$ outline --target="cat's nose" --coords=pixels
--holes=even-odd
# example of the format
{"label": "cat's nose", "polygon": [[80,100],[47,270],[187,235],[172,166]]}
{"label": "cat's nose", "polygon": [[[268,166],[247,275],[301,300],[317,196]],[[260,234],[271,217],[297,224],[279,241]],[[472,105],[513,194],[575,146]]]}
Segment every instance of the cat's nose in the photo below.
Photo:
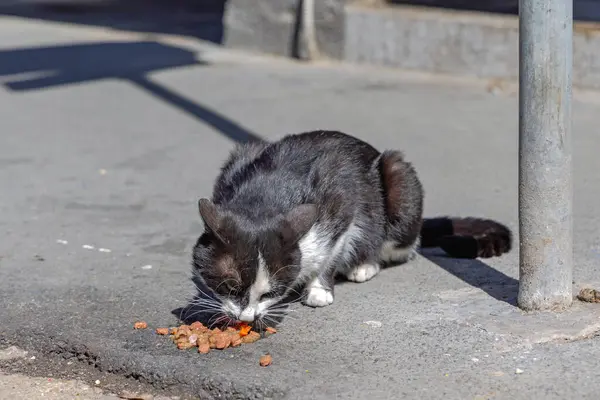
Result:
{"label": "cat's nose", "polygon": [[255,318],[256,313],[254,308],[252,307],[246,307],[241,313],[238,317],[240,321],[247,322],[253,322]]}

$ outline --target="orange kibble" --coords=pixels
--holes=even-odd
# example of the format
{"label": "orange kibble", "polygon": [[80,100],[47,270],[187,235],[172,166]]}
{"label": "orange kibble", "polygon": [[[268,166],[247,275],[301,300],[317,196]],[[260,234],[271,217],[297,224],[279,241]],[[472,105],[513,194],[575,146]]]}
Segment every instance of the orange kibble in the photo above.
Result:
{"label": "orange kibble", "polygon": [[[229,347],[237,347],[243,344],[253,343],[261,339],[261,337],[267,336],[278,332],[275,328],[269,327],[265,328],[265,334],[254,331],[251,325],[246,322],[239,322],[234,325],[220,328],[216,327],[212,329],[198,321],[188,324],[183,324],[178,327],[164,328],[157,328],[156,333],[160,335],[169,335],[169,337],[179,349],[188,349],[193,347],[197,347],[199,353],[208,353],[213,349],[223,350]],[[265,366],[270,365],[272,361],[270,355],[265,355],[261,360],[261,365]],[[139,330],[144,328],[148,325],[139,325]]]}
{"label": "orange kibble", "polygon": [[199,335],[198,336],[196,344],[198,346],[205,344],[209,345],[209,335],[205,333],[203,333]]}
{"label": "orange kibble", "polygon": [[222,333],[216,337],[215,343],[215,347],[218,349],[224,349],[230,346],[232,340],[230,335],[224,334]]}
{"label": "orange kibble", "polygon": [[176,339],[185,338],[189,337],[192,333],[191,330],[182,329],[178,329],[175,335],[174,336]]}
{"label": "orange kibble", "polygon": [[191,343],[189,340],[185,339],[182,339],[177,341],[177,346],[180,350],[184,350],[189,349],[193,347],[195,347],[195,343]]}
{"label": "orange kibble", "polygon": [[134,323],[134,329],[146,329],[148,326],[146,322],[142,321],[139,321]]}
{"label": "orange kibble", "polygon": [[248,325],[244,326],[242,326],[239,331],[240,336],[247,336],[250,332],[252,328]]}
{"label": "orange kibble", "polygon": [[210,345],[207,343],[203,343],[198,346],[198,352],[201,353],[205,354],[210,352]]}
{"label": "orange kibble", "polygon": [[259,362],[260,366],[265,367],[271,365],[272,361],[272,357],[270,354],[266,354],[262,356],[261,355]]}
{"label": "orange kibble", "polygon": [[190,325],[190,329],[195,330],[204,330],[205,328],[205,327],[201,322],[197,321]]}
{"label": "orange kibble", "polygon": [[253,343],[259,340],[260,338],[260,334],[254,331],[252,331],[248,333],[248,335],[241,337],[242,343],[246,344]]}

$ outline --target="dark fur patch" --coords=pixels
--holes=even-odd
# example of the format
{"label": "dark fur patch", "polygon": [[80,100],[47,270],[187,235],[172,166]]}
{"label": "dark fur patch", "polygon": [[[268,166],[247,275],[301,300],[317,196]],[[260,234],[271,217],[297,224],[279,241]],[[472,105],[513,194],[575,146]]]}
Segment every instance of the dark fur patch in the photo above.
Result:
{"label": "dark fur patch", "polygon": [[387,239],[395,242],[398,249],[410,246],[416,241],[421,231],[424,193],[422,186],[412,165],[404,160],[402,153],[395,151],[384,151],[379,158],[379,168],[383,190],[383,195],[387,220]]}

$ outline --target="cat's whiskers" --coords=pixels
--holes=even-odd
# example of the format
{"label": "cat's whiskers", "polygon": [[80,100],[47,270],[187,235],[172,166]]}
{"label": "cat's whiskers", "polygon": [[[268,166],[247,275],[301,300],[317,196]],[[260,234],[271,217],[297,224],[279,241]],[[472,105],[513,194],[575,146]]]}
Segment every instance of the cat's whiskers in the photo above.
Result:
{"label": "cat's whiskers", "polygon": [[205,297],[202,297],[208,300],[218,301],[213,298],[213,296],[211,296],[204,292],[201,288],[196,285],[196,288],[198,292],[200,292],[201,295]]}
{"label": "cat's whiskers", "polygon": [[198,305],[197,306],[191,307],[189,307],[197,312],[224,312],[223,307],[216,306]]}
{"label": "cat's whiskers", "polygon": [[201,301],[195,300],[189,304],[189,307],[205,309],[223,309],[223,305],[220,303],[215,303],[207,301]]}
{"label": "cat's whiskers", "polygon": [[[231,323],[231,318],[226,314],[222,314],[220,315],[216,314],[207,321],[207,325],[210,329],[211,328],[219,324],[221,324],[221,326],[225,326],[221,323],[225,320],[228,320],[227,324]],[[214,321],[212,320],[215,319]]]}
{"label": "cat's whiskers", "polygon": [[196,298],[189,303],[191,305],[202,305],[221,306],[222,304],[223,303],[210,299]]}
{"label": "cat's whiskers", "polygon": [[219,283],[215,289],[215,291],[217,291],[221,285],[226,284],[230,281],[233,281],[234,285],[235,286],[232,286],[226,285],[229,286],[230,293],[231,295],[231,291],[233,291],[238,283],[234,278],[227,278],[229,279],[225,279],[220,283]]}
{"label": "cat's whiskers", "polygon": [[271,326],[283,327],[287,326],[287,323],[281,322],[279,322],[275,319],[267,315],[267,316],[264,317],[264,320],[268,322]]}
{"label": "cat's whiskers", "polygon": [[275,272],[271,275],[275,276],[281,271],[288,268],[301,268],[301,265],[295,264],[289,264],[281,267]]}
{"label": "cat's whiskers", "polygon": [[268,311],[263,314],[265,315],[275,317],[284,317],[292,319],[298,319],[298,317],[293,315],[288,314],[286,311]]}
{"label": "cat's whiskers", "polygon": [[180,321],[189,320],[195,316],[200,314],[207,313],[211,313],[216,315],[223,314],[224,314],[223,310],[221,309],[211,309],[205,308],[207,309],[203,309],[195,310],[195,311],[191,313],[187,312],[183,315],[183,319],[180,315]]}

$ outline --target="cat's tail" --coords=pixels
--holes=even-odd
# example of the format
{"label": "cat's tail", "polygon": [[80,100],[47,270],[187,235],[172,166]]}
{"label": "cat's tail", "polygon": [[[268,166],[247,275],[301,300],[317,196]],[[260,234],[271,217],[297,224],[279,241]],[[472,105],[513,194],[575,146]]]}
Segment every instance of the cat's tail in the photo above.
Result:
{"label": "cat's tail", "polygon": [[424,219],[421,231],[421,247],[439,247],[452,257],[459,258],[488,258],[501,255],[510,251],[512,244],[512,234],[509,228],[502,224],[493,220],[470,217],[466,218],[440,217],[438,218]]}

